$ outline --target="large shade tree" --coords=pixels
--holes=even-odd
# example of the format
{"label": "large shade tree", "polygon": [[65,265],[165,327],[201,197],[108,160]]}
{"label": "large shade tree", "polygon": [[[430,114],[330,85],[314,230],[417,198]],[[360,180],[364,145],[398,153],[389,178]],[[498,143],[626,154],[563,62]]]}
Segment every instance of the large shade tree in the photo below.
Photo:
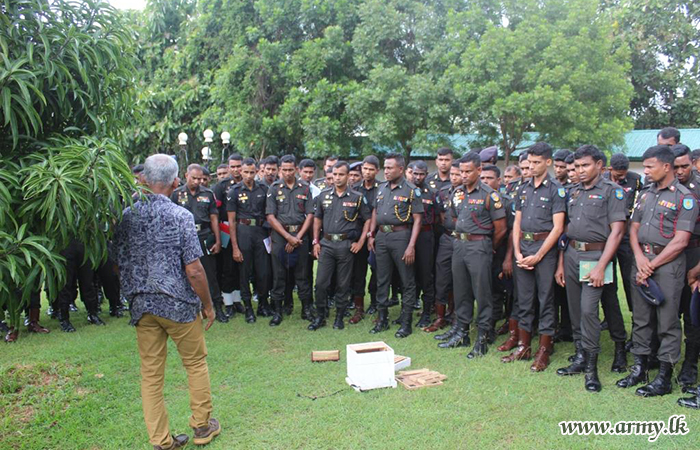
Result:
{"label": "large shade tree", "polygon": [[45,287],[50,298],[54,297],[64,281],[64,267],[60,252],[73,238],[85,243],[88,260],[95,266],[106,257],[111,225],[120,217],[123,200],[130,198],[133,179],[121,150],[121,133],[133,114],[132,105],[133,66],[130,54],[133,37],[120,19],[121,15],[105,3],[88,1],[78,2],[56,2],[45,0],[4,1],[0,6],[0,233],[0,305],[7,309],[12,326],[18,327],[21,312],[30,294]]}

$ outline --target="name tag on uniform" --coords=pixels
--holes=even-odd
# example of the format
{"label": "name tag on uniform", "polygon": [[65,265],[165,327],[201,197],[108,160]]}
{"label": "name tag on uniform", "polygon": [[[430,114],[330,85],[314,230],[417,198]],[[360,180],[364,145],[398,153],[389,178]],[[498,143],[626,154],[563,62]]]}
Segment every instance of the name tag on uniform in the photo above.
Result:
{"label": "name tag on uniform", "polygon": [[604,196],[599,195],[591,194],[588,195],[589,199],[601,199],[602,201],[603,197]]}
{"label": "name tag on uniform", "polygon": [[345,207],[351,207],[356,205],[356,203],[354,202],[344,202],[341,204]]}

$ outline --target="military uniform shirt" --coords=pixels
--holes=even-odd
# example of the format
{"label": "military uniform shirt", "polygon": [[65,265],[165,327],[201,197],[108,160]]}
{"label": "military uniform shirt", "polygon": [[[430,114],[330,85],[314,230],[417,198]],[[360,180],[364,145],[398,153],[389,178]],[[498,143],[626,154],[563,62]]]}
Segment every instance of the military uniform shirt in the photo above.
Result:
{"label": "military uniform shirt", "polygon": [[207,235],[211,232],[211,220],[210,215],[218,215],[218,210],[216,204],[216,199],[214,193],[210,189],[200,186],[196,190],[193,196],[185,184],[175,190],[171,195],[171,200],[191,212],[193,216],[198,229],[198,234],[200,237]]}
{"label": "military uniform shirt", "polygon": [[262,225],[265,219],[266,197],[268,190],[264,185],[255,180],[252,190],[247,187],[243,182],[237,184],[229,190],[226,207],[228,212],[236,212],[236,219],[254,219],[260,222],[256,225]]}
{"label": "military uniform shirt", "polygon": [[[692,194],[696,201],[700,200],[700,184],[697,172],[693,170],[690,177],[689,181],[684,186],[690,190]],[[697,237],[700,236],[700,215],[696,221],[695,226],[693,232],[693,237]]]}
{"label": "military uniform shirt", "polygon": [[439,170],[427,176],[426,182],[427,184],[433,191],[437,192],[447,186],[451,186],[451,182],[450,180],[449,173],[446,180],[441,180],[439,176]]}
{"label": "military uniform shirt", "polygon": [[361,224],[370,218],[370,211],[365,198],[362,194],[357,191],[348,188],[341,196],[337,195],[335,188],[330,188],[322,191],[320,195],[315,199],[315,217],[323,220],[323,233],[332,234],[347,234],[360,231]]}
{"label": "military uniform shirt", "polygon": [[[640,175],[634,172],[628,172],[624,179],[616,183],[621,186],[625,193],[627,210],[627,217],[629,218],[632,213],[638,193],[644,186]],[[610,179],[610,175],[608,171],[604,175],[605,179]]]}
{"label": "military uniform shirt", "polygon": [[550,232],[553,227],[553,215],[557,213],[566,213],[566,190],[548,174],[538,188],[535,187],[533,177],[524,183],[517,192],[516,205],[516,211],[521,211],[522,215],[521,222],[521,230],[524,232]]}
{"label": "military uniform shirt", "polygon": [[389,182],[384,182],[379,186],[375,204],[377,225],[411,225],[413,222],[412,214],[423,214],[424,211],[421,199],[421,190],[411,183],[402,177],[398,180],[398,184],[392,189]]}
{"label": "military uniform shirt", "polygon": [[313,184],[319,188],[322,191],[329,187],[326,182],[326,178],[324,176],[323,178],[319,178],[313,181]]}
{"label": "military uniform shirt", "polygon": [[524,183],[523,184],[522,178],[518,178],[518,179],[512,181],[507,184],[505,190],[506,193],[514,196],[515,194]]}
{"label": "military uniform shirt", "polygon": [[659,190],[655,182],[641,192],[632,216],[632,221],[640,224],[638,239],[641,244],[648,244],[665,246],[674,238],[675,230],[693,232],[698,215],[697,204],[691,192],[675,179],[666,188]]}
{"label": "military uniform shirt", "polygon": [[376,202],[376,196],[379,185],[379,183],[375,181],[369,189],[364,186],[364,179],[354,187],[355,190],[361,193],[365,196],[368,205],[371,211],[373,210]]}
{"label": "military uniform shirt", "polygon": [[308,183],[297,178],[291,190],[282,179],[278,179],[271,185],[267,194],[266,207],[266,215],[273,214],[281,224],[289,226],[302,225],[306,219],[306,215],[314,213],[312,196]]}
{"label": "military uniform shirt", "polygon": [[232,177],[228,176],[222,180],[213,187],[213,191],[217,200],[217,205],[220,216],[222,221],[227,221],[227,203],[228,193],[231,188],[237,184],[237,183]]}
{"label": "military uniform shirt", "polygon": [[515,217],[515,201],[510,195],[506,194],[501,194],[501,198],[506,211],[506,224],[508,230],[512,230],[514,225]]}
{"label": "military uniform shirt", "polygon": [[466,186],[461,190],[455,191],[452,202],[457,213],[456,231],[460,233],[464,233],[484,235],[492,235],[494,227],[493,222],[506,217],[505,208],[499,193],[480,181],[478,181],[473,191],[468,192]]}
{"label": "military uniform shirt", "polygon": [[626,221],[626,198],[623,188],[612,182],[600,177],[595,185],[587,189],[581,183],[574,186],[569,193],[568,209],[569,221],[567,232],[567,237],[581,242],[594,243],[605,242],[610,234],[610,223]]}
{"label": "military uniform shirt", "polygon": [[455,190],[463,188],[461,186],[454,187],[451,185],[441,188],[436,197],[437,211],[444,214],[444,218],[443,227],[450,232],[455,230],[457,217],[451,205],[451,199]]}
{"label": "military uniform shirt", "polygon": [[439,212],[436,208],[436,199],[435,190],[431,189],[428,185],[422,185],[424,186],[417,188],[421,190],[421,200],[423,204],[423,211],[422,225],[432,225],[437,223],[436,216]]}

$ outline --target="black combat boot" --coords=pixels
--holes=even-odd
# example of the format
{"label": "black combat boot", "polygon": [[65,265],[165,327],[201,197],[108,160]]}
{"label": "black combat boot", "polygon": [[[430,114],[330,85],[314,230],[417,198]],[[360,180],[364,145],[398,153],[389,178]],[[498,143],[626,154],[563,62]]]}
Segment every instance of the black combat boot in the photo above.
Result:
{"label": "black combat boot", "polygon": [[424,307],[418,322],[417,321],[416,327],[421,329],[428,327],[432,323],[431,318],[431,312],[433,307],[433,303],[425,302],[424,300]]}
{"label": "black combat boot", "polygon": [[58,312],[58,317],[59,321],[62,331],[67,332],[75,332],[76,330],[69,320],[69,308],[60,308]]}
{"label": "black combat boot", "polygon": [[87,319],[88,323],[95,325],[102,326],[106,325],[104,321],[100,318],[95,308],[92,312],[88,312]]}
{"label": "black combat boot", "polygon": [[696,343],[686,341],[686,348],[685,357],[679,374],[677,377],[678,384],[683,387],[688,387],[696,384],[698,377],[698,358],[700,351],[700,346]]}
{"label": "black combat boot", "polygon": [[457,325],[456,331],[445,341],[438,344],[438,348],[449,348],[466,347],[470,345],[469,331],[469,327],[464,327]]}
{"label": "black combat boot", "polygon": [[488,351],[488,344],[489,334],[488,330],[483,330],[479,329],[475,344],[473,348],[467,355],[467,359],[472,359],[486,355]]}
{"label": "black combat boot", "polygon": [[221,323],[228,323],[229,319],[228,315],[224,312],[223,307],[221,300],[219,300],[214,302],[214,305],[216,320]]}
{"label": "black combat boot", "polygon": [[373,334],[379,333],[385,331],[389,329],[388,318],[388,309],[380,307],[378,309],[378,318],[376,322],[374,327],[369,332]]}
{"label": "black combat boot", "polygon": [[599,392],[602,390],[602,386],[598,376],[597,365],[598,355],[597,353],[585,352],[585,370],[584,385],[586,390],[590,392]]}
{"label": "black combat boot", "polygon": [[400,327],[395,334],[395,337],[399,338],[403,338],[407,337],[412,334],[412,314],[410,306],[406,311],[402,311]]}
{"label": "black combat boot", "polygon": [[372,315],[376,313],[377,311],[377,307],[376,294],[371,294],[370,292],[371,301],[370,299],[370,304],[366,312],[367,315]]}
{"label": "black combat boot", "polygon": [[700,397],[697,395],[694,396],[689,398],[679,398],[677,402],[679,406],[695,409],[700,409]]}
{"label": "black combat boot", "polygon": [[338,308],[337,307],[335,320],[333,326],[334,329],[340,330],[344,329],[344,320],[346,309],[347,308]]}
{"label": "black combat boot", "polygon": [[460,326],[457,320],[453,320],[452,326],[445,332],[434,336],[434,339],[443,341],[448,340],[460,329]]}
{"label": "black combat boot", "polygon": [[311,301],[309,300],[305,300],[307,301],[302,301],[302,305],[301,318],[303,320],[311,321],[314,319],[314,315],[312,309]]}
{"label": "black combat boot", "polygon": [[614,359],[611,367],[611,371],[617,373],[623,373],[627,371],[627,356],[626,345],[624,341],[619,342],[615,342]]}
{"label": "black combat boot", "polygon": [[580,340],[574,341],[576,352],[573,356],[574,356],[573,360],[570,360],[571,364],[568,366],[563,368],[557,369],[556,373],[561,376],[575,375],[580,374],[584,372],[586,363],[585,360],[585,353],[582,347],[582,344]]}
{"label": "black combat boot", "polygon": [[274,308],[272,314],[272,318],[269,324],[271,326],[276,326],[280,325],[283,319],[282,312],[282,301],[278,300],[276,300],[272,303],[274,303]]}
{"label": "black combat boot", "polygon": [[672,381],[673,365],[668,362],[660,361],[660,366],[658,374],[653,381],[645,386],[638,388],[635,393],[640,396],[645,397],[650,397],[666,395],[672,392]]}
{"label": "black combat boot", "polygon": [[307,329],[311,331],[315,331],[321,328],[326,326],[326,312],[325,308],[319,307],[316,312],[316,314],[313,318],[311,322],[308,326]]}
{"label": "black combat boot", "polygon": [[256,316],[255,316],[251,301],[250,299],[246,300],[242,300],[245,306],[245,320],[246,322],[251,324],[256,322]]}
{"label": "black combat boot", "polygon": [[621,388],[633,387],[639,384],[648,382],[648,355],[634,355],[634,363],[630,370],[630,374],[621,380],[617,381],[616,385]]}
{"label": "black combat boot", "polygon": [[269,303],[267,298],[259,299],[257,311],[257,315],[261,317],[271,317],[273,314]]}

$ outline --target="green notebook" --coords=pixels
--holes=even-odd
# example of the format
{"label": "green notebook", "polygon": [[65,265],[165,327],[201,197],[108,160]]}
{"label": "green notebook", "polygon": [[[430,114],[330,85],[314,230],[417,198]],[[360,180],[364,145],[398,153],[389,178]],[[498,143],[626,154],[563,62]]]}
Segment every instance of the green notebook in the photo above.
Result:
{"label": "green notebook", "polygon": [[[588,281],[584,277],[588,275],[593,268],[598,264],[598,261],[581,261],[579,268],[579,281],[582,282]],[[605,267],[604,284],[609,284],[613,282],[613,268],[612,261]]]}

